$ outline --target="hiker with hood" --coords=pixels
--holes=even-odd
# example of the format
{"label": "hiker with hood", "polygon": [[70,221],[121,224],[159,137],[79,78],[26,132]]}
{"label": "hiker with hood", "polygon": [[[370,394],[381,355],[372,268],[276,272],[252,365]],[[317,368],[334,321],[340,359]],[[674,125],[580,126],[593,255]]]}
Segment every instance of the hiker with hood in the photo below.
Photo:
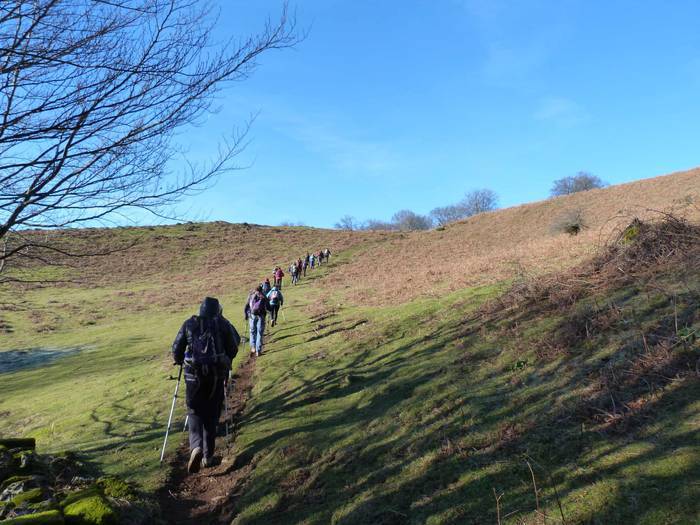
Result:
{"label": "hiker with hood", "polygon": [[274,286],[267,296],[268,304],[268,308],[270,312],[271,318],[271,326],[275,326],[276,322],[277,324],[278,313],[283,304],[284,299],[281,290]]}
{"label": "hiker with hood", "polygon": [[276,287],[281,290],[282,288],[282,280],[285,274],[284,273],[280,267],[277,267],[274,274],[274,287]]}
{"label": "hiker with hood", "polygon": [[257,356],[261,356],[263,345],[263,339],[266,317],[266,313],[268,309],[268,302],[261,285],[250,293],[244,308],[244,314],[246,321],[249,321],[250,339],[250,351]]}
{"label": "hiker with hood", "polygon": [[193,316],[184,322],[176,337],[172,347],[173,358],[176,365],[184,365],[189,434],[190,456],[187,468],[189,474],[198,472],[201,466],[209,467],[214,465],[215,439],[225,393],[226,384],[233,359],[237,353],[240,342],[240,336],[231,323],[225,318],[219,302],[216,298],[206,297],[200,306],[199,315]]}
{"label": "hiker with hood", "polygon": [[269,278],[266,278],[264,282],[262,284],[262,293],[266,295],[271,290],[272,286],[271,286]]}

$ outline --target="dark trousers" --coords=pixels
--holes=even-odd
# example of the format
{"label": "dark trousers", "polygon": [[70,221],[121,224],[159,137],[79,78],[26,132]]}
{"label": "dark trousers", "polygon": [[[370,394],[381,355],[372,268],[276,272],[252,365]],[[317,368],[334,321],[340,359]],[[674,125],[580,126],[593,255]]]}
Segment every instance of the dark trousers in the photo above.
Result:
{"label": "dark trousers", "polygon": [[210,458],[214,455],[215,447],[215,442],[217,431],[218,416],[208,415],[205,418],[190,411],[188,421],[190,450],[197,448],[202,448],[205,458]]}
{"label": "dark trousers", "polygon": [[275,326],[277,319],[280,307],[279,303],[274,305],[270,305],[271,323],[272,326]]}
{"label": "dark trousers", "polygon": [[186,398],[188,410],[188,419],[190,451],[198,447],[203,449],[204,457],[209,458],[213,456],[215,449],[215,442],[217,431],[217,426],[220,416],[224,394],[224,380],[227,373],[223,370],[210,370],[208,374],[203,374],[188,367],[185,371],[186,391]]}

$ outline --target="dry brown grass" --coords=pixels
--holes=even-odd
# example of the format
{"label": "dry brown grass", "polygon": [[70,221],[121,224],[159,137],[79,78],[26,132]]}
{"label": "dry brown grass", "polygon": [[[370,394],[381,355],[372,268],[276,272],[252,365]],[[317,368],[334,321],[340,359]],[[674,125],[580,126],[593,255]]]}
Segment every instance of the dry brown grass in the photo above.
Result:
{"label": "dry brown grass", "polygon": [[[540,275],[569,268],[586,258],[592,256],[635,217],[643,219],[661,216],[660,211],[674,211],[691,219],[700,219],[700,169],[566,196],[483,214],[448,226],[442,231],[417,232],[391,237],[385,242],[372,248],[343,269],[343,276],[333,275],[335,283],[346,290],[347,299],[359,304],[378,304],[386,302],[388,297],[401,302],[421,296],[434,296],[469,286],[493,283],[523,275]],[[580,209],[585,215],[589,227],[576,236],[551,233],[552,223],[569,209]]]}

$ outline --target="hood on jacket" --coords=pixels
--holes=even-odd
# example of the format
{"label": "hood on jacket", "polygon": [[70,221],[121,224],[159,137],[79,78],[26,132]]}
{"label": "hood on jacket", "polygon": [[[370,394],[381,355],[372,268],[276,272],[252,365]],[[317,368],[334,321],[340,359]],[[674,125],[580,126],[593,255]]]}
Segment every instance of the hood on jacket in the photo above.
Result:
{"label": "hood on jacket", "polygon": [[213,318],[218,316],[221,310],[220,304],[218,299],[210,297],[206,297],[203,301],[200,307],[199,316],[207,318]]}

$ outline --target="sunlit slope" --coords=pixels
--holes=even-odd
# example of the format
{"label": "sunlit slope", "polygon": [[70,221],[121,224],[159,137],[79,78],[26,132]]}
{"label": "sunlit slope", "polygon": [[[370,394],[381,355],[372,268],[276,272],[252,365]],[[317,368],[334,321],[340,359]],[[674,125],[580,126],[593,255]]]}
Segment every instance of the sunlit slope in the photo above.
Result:
{"label": "sunlit slope", "polygon": [[[166,472],[157,465],[158,450],[174,385],[168,378],[174,371],[167,351],[182,321],[196,312],[204,295],[220,297],[226,314],[244,334],[243,306],[248,290],[271,272],[274,265],[285,266],[308,250],[332,249],[349,252],[358,243],[371,243],[384,238],[384,234],[353,235],[305,228],[277,228],[211,223],[148,228],[78,230],[58,233],[66,246],[97,248],[134,245],[130,249],[97,259],[72,261],[69,267],[32,266],[23,270],[22,276],[63,281],[51,284],[13,285],[2,290],[0,317],[0,351],[31,348],[82,349],[49,365],[0,375],[0,413],[3,417],[2,435],[36,436],[40,451],[75,450],[84,453],[87,461],[108,472],[120,474],[154,487]],[[173,448],[182,437],[177,433],[172,441]]]}
{"label": "sunlit slope", "polygon": [[[439,298],[421,298],[401,305],[386,301],[380,306],[352,306],[334,288],[304,287],[291,296],[289,317],[272,338],[269,353],[257,363],[256,385],[236,443],[237,466],[250,472],[231,500],[236,524],[470,524],[499,523],[694,524],[700,520],[700,382],[697,377],[700,289],[699,228],[661,229],[634,227],[619,247],[573,269],[516,284],[465,288]],[[323,281],[330,283],[336,276],[335,268]]]}
{"label": "sunlit slope", "polygon": [[[390,239],[378,246],[372,246],[366,257],[357,257],[343,269],[344,281],[334,276],[335,284],[346,288],[345,299],[358,304],[382,304],[387,297],[400,302],[421,296],[434,296],[468,286],[490,284],[522,274],[535,274],[569,267],[594,252],[634,218],[660,217],[660,212],[675,211],[690,218],[700,218],[700,170],[689,171],[571,195],[482,214],[447,226],[444,230],[408,233]],[[575,210],[581,210],[586,226],[578,236],[552,231],[563,216]]]}

